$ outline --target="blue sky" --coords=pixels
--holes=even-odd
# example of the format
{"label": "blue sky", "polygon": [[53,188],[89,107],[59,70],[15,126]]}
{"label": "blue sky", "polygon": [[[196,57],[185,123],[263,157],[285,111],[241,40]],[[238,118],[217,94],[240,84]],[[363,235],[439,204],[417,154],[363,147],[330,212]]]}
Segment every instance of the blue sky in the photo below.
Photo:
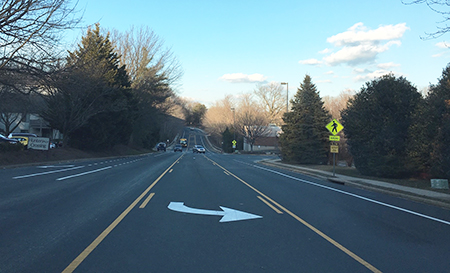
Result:
{"label": "blue sky", "polygon": [[[99,22],[101,27],[123,31],[129,30],[131,26],[148,26],[159,36],[178,58],[184,71],[178,94],[208,105],[228,95],[237,95],[250,92],[259,84],[271,82],[289,82],[289,97],[294,95],[306,73],[311,76],[322,96],[337,96],[341,91],[349,88],[358,91],[367,81],[388,72],[404,76],[420,89],[435,83],[450,60],[450,49],[445,47],[446,41],[450,41],[450,33],[437,39],[425,40],[420,39],[427,32],[434,32],[442,17],[424,5],[403,5],[401,0],[355,1],[308,1],[288,0],[266,1],[262,0],[220,1],[187,0],[183,1],[153,1],[79,0],[78,9],[84,10],[83,25],[89,25]],[[68,40],[77,42],[83,33],[79,31],[67,35]]]}

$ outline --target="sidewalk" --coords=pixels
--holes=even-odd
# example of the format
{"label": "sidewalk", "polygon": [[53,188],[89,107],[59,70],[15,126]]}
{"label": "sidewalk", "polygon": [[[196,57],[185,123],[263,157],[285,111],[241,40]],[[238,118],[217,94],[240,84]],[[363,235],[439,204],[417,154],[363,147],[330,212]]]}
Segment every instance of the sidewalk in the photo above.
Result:
{"label": "sidewalk", "polygon": [[377,191],[396,196],[445,208],[450,210],[450,194],[443,193],[427,190],[398,185],[380,181],[347,176],[337,174],[334,178],[332,172],[323,171],[289,164],[282,163],[280,159],[276,159],[274,160],[264,160],[259,162],[259,163],[280,168],[287,169],[291,171],[302,173],[320,178],[334,183]]}

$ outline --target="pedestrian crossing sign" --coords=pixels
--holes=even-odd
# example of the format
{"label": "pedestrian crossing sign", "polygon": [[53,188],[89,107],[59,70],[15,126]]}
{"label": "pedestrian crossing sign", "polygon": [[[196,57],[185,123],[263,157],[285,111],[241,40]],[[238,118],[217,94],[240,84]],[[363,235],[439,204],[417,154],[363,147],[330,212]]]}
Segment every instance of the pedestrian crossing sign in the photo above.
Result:
{"label": "pedestrian crossing sign", "polygon": [[330,123],[326,125],[326,128],[334,135],[338,134],[344,127],[335,119],[333,119]]}

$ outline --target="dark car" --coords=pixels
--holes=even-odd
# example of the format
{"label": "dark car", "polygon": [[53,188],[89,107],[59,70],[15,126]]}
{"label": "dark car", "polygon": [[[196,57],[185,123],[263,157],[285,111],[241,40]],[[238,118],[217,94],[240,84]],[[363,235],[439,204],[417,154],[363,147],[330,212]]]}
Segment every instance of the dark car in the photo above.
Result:
{"label": "dark car", "polygon": [[157,151],[166,151],[166,144],[162,142],[158,144],[157,147]]}
{"label": "dark car", "polygon": [[175,153],[176,152],[178,151],[182,152],[183,151],[182,146],[181,144],[176,144],[173,149]]}

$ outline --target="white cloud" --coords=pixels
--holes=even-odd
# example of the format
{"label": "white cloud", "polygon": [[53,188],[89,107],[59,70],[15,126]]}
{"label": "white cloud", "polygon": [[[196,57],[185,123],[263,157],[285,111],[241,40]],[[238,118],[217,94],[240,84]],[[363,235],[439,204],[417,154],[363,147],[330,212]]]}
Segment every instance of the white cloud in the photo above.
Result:
{"label": "white cloud", "polygon": [[367,43],[372,44],[376,44],[382,41],[386,41],[398,39],[402,37],[405,31],[409,29],[406,25],[406,23],[403,23],[395,25],[391,25],[381,26],[374,30],[370,30],[361,22],[356,24],[351,27],[346,31],[333,36],[328,38],[327,42],[334,44],[336,46],[343,46],[350,45],[350,46]]}
{"label": "white cloud", "polygon": [[334,66],[339,64],[346,63],[352,66],[364,63],[368,63],[373,62],[376,58],[378,54],[386,51],[393,45],[401,45],[401,41],[391,41],[383,45],[370,44],[370,43],[365,44],[361,44],[353,46],[345,46],[340,50],[325,57],[324,59],[327,64]]}
{"label": "white cloud", "polygon": [[388,71],[388,70],[387,70],[382,69],[371,72],[370,72],[364,75],[359,75],[355,77],[354,76],[354,81],[358,82],[361,81],[370,81],[376,78],[392,73],[397,76],[403,76],[403,74],[401,73]]}
{"label": "white cloud", "polygon": [[332,83],[332,81],[330,80],[318,80],[320,81],[316,81],[316,83]]}
{"label": "white cloud", "polygon": [[394,62],[391,62],[387,63],[382,63],[377,65],[378,68],[386,70],[390,69],[394,67],[399,67],[400,65],[401,64],[392,63]]}
{"label": "white cloud", "polygon": [[330,75],[334,74],[334,71],[329,71],[324,74]]}
{"label": "white cloud", "polygon": [[353,73],[356,74],[370,73],[373,72],[368,69],[359,68],[355,68],[354,70],[353,68]]}
{"label": "white cloud", "polygon": [[254,74],[249,75],[241,73],[234,73],[230,74],[225,74],[218,79],[232,83],[255,83],[259,82],[262,83],[266,81],[267,77],[261,74],[256,73]]}
{"label": "white cloud", "polygon": [[443,49],[447,49],[450,48],[450,43],[443,41],[444,42],[440,42],[434,45],[437,46],[439,48]]}
{"label": "white cloud", "polygon": [[390,73],[389,71],[385,70],[376,70],[376,71],[368,73],[364,75],[361,75],[354,77],[355,82],[356,81],[369,81],[374,79]]}
{"label": "white cloud", "polygon": [[315,59],[306,59],[308,60],[303,60],[299,61],[300,64],[311,65],[321,65],[323,62],[319,60]]}
{"label": "white cloud", "polygon": [[379,54],[388,50],[394,45],[400,46],[401,42],[399,40],[403,35],[405,31],[409,29],[405,23],[394,25],[381,26],[375,30],[371,30],[365,27],[363,23],[357,23],[351,27],[346,31],[330,37],[326,41],[341,49],[324,57],[323,60],[329,65],[333,66],[341,64],[347,64],[351,66],[360,64],[373,62]]}
{"label": "white cloud", "polygon": [[333,51],[332,49],[327,48],[323,50],[318,52],[320,54],[327,54]]}

